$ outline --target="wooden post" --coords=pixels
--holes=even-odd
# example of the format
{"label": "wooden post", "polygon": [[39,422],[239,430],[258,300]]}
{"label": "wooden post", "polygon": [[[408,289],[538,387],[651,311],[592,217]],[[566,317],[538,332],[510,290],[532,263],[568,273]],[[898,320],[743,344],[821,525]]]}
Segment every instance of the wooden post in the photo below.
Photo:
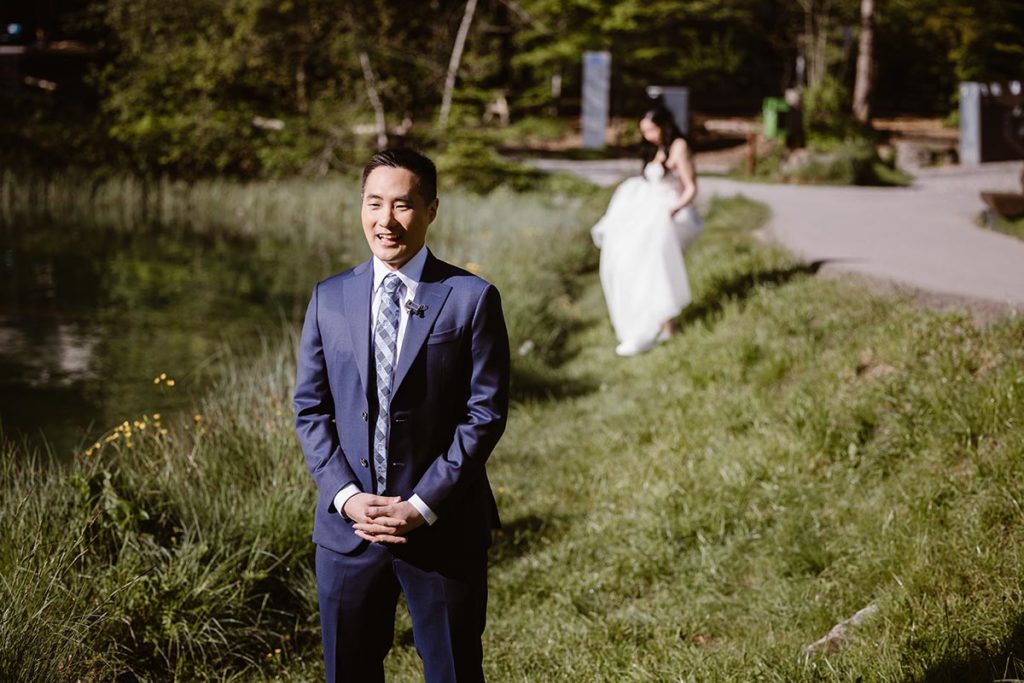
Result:
{"label": "wooden post", "polygon": [[746,162],[746,171],[748,176],[753,176],[755,171],[756,163],[756,154],[757,132],[748,132],[747,138],[748,152]]}

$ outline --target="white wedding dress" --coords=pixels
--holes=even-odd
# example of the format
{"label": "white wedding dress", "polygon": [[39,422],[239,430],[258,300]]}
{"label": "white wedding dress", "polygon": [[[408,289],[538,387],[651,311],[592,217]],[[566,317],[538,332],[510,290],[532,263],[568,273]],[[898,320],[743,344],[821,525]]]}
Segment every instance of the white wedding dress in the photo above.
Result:
{"label": "white wedding dress", "polygon": [[621,355],[631,355],[651,348],[655,343],[664,323],[676,317],[692,300],[682,252],[703,231],[703,221],[692,205],[680,210],[674,217],[669,213],[679,196],[678,184],[672,176],[666,177],[663,164],[652,162],[645,166],[642,177],[632,177],[621,183],[615,191],[605,214],[592,229],[593,242],[601,249],[600,278],[614,331],[620,343],[617,352]]}

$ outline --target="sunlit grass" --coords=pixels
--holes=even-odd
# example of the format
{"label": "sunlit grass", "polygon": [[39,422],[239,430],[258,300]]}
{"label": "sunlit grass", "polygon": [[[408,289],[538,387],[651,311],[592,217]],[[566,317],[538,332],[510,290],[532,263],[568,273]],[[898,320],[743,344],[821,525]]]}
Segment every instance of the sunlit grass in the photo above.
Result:
{"label": "sunlit grass", "polygon": [[[910,299],[874,294],[847,282],[814,278],[786,253],[753,240],[751,232],[767,217],[763,207],[740,199],[713,203],[706,232],[687,255],[696,300],[679,319],[680,334],[643,357],[617,358],[586,234],[607,197],[442,197],[442,217],[432,238],[438,255],[473,267],[500,286],[514,339],[516,392],[512,420],[489,468],[505,525],[493,548],[485,667],[491,681],[974,680],[1020,677],[1024,520],[1024,321],[1013,319],[979,330],[967,316],[918,310]],[[64,470],[25,468],[22,454],[5,453],[0,510],[0,678],[31,681],[131,679],[307,681],[321,676],[310,531],[313,491],[291,429],[294,333],[286,330],[255,359],[227,359],[218,383],[193,414],[161,418],[167,435],[134,439],[130,450],[120,438]],[[869,603],[880,609],[837,652],[806,656],[802,648]],[[407,621],[401,614],[389,666],[390,681],[422,680]]]}

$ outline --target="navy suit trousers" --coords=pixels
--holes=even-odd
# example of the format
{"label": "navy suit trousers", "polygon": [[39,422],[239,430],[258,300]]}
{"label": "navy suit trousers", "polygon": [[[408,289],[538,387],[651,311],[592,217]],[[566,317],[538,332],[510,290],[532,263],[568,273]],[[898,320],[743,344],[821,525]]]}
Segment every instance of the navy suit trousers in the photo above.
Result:
{"label": "navy suit trousers", "polygon": [[483,681],[481,637],[485,626],[487,594],[486,548],[481,550],[479,559],[468,561],[464,555],[450,565],[422,562],[399,547],[380,544],[365,544],[351,554],[341,554],[318,545],[316,549],[316,572],[327,683],[375,683],[384,681],[383,662],[393,642],[395,613],[399,591],[404,594],[412,620],[415,645],[423,664],[426,683],[478,683]]}

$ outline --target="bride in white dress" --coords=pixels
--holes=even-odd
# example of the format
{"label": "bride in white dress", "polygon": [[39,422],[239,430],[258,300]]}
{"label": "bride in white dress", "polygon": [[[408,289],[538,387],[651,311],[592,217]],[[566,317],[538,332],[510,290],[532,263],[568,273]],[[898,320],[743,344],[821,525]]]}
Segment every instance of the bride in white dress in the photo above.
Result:
{"label": "bride in white dress", "polygon": [[591,231],[594,242],[601,250],[600,277],[612,324],[619,343],[615,351],[622,357],[645,352],[674,333],[672,321],[692,299],[682,252],[703,229],[703,222],[693,205],[697,190],[695,172],[687,144],[668,109],[660,104],[645,114],[639,123],[646,150],[643,175],[627,179],[618,186],[604,215]]}

